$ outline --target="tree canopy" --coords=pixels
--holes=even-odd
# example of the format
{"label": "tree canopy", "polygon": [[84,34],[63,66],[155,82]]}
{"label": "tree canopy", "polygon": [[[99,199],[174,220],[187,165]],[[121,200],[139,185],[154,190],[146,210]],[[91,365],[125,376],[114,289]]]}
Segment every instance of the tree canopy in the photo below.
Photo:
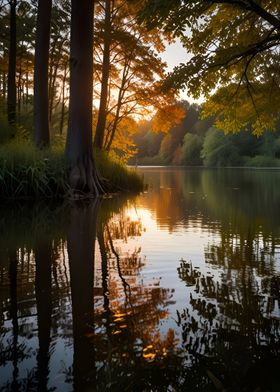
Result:
{"label": "tree canopy", "polygon": [[181,39],[184,47],[194,55],[187,64],[180,64],[168,78],[164,87],[187,88],[191,95],[196,98],[202,95],[207,99],[203,112],[204,116],[215,115],[217,126],[227,132],[237,132],[250,126],[254,134],[260,135],[265,129],[274,129],[279,115],[280,98],[279,57],[280,31],[280,4],[278,0],[191,0],[147,0],[145,9],[140,16],[151,29],[158,25],[166,31]]}

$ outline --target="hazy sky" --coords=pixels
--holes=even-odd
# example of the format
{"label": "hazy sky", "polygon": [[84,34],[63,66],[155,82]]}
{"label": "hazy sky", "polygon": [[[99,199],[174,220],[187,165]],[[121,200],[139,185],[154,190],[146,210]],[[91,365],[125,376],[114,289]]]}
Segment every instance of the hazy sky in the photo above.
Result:
{"label": "hazy sky", "polygon": [[168,67],[168,71],[172,71],[175,66],[180,64],[181,63],[185,63],[189,60],[191,56],[187,53],[186,49],[184,48],[183,47],[179,40],[176,41],[176,42],[172,44],[167,46],[165,52],[159,54],[166,63],[167,63]]}
{"label": "hazy sky", "polygon": [[[176,40],[176,42],[172,44],[167,46],[165,52],[161,53],[160,54],[161,58],[166,62],[168,66],[167,69],[168,72],[171,72],[175,66],[180,64],[181,63],[186,63],[191,57],[191,56],[182,45],[179,40]],[[200,103],[204,100],[203,99],[195,100],[188,96],[188,95],[187,91],[182,91],[180,94],[180,98],[185,99],[186,99],[191,102],[195,102]]]}

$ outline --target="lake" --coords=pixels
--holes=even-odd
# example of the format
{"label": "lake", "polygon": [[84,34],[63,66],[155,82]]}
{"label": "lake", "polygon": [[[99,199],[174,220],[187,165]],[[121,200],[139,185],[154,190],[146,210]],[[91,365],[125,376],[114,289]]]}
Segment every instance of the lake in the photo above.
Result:
{"label": "lake", "polygon": [[218,391],[279,391],[280,339],[280,170],[225,169],[221,170],[162,168],[139,168],[148,186],[147,191],[138,196],[109,198],[99,202],[54,204],[50,203],[2,204],[0,224],[0,391]]}

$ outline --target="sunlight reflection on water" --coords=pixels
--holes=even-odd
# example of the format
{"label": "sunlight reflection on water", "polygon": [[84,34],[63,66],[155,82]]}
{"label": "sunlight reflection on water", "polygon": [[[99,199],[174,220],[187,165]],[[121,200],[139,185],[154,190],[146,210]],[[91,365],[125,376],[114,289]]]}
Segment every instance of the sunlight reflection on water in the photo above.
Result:
{"label": "sunlight reflection on water", "polygon": [[55,388],[60,391],[105,390],[121,391],[125,386],[130,391],[158,390],[214,390],[209,370],[232,390],[261,387],[261,380],[249,378],[252,371],[262,364],[261,377],[274,382],[273,366],[279,355],[280,315],[280,213],[280,173],[267,171],[225,170],[195,170],[149,168],[141,169],[149,186],[148,192],[128,200],[116,199],[105,200],[102,204],[67,206],[23,206],[3,210],[1,228],[0,301],[1,306],[0,363],[0,391]]}

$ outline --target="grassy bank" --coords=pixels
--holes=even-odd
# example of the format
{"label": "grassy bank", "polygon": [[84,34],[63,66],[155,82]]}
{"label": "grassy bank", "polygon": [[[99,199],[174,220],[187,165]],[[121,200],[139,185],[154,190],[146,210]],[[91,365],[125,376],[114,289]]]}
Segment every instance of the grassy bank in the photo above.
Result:
{"label": "grassy bank", "polygon": [[[0,198],[64,198],[69,194],[68,175],[68,169],[62,148],[42,151],[36,149],[31,143],[14,141],[0,146]],[[105,178],[108,192],[137,192],[143,190],[143,179],[134,171],[130,170],[125,166],[109,158],[103,154],[96,154],[96,163],[101,177]]]}

